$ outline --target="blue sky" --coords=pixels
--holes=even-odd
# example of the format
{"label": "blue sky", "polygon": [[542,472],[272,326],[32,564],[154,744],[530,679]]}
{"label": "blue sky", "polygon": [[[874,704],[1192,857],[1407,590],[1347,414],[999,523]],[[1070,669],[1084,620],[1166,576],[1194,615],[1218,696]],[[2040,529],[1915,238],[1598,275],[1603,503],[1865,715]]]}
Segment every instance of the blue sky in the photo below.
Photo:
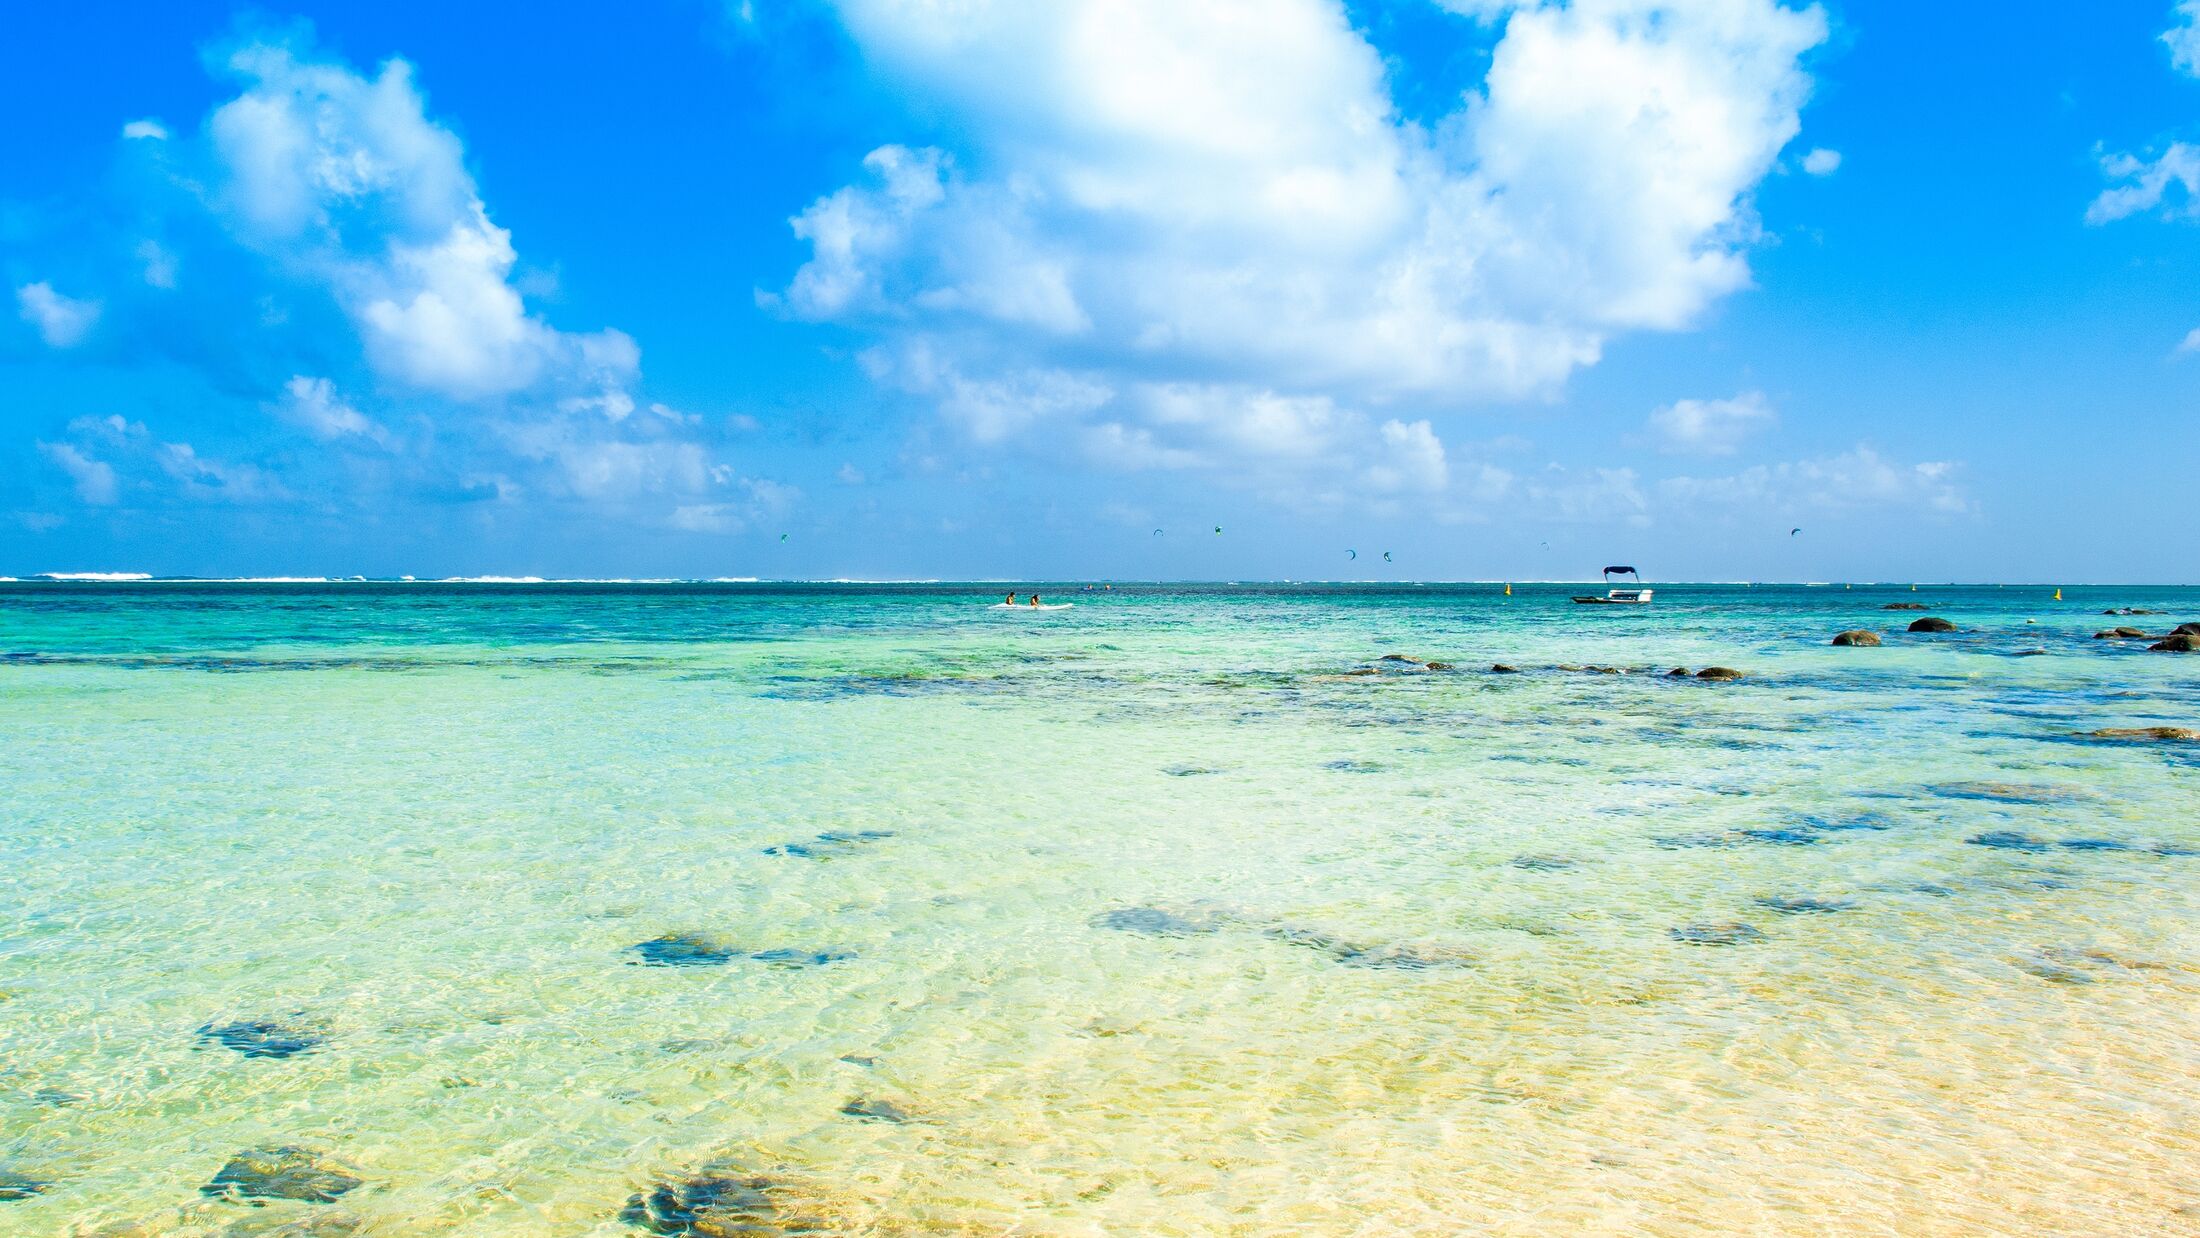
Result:
{"label": "blue sky", "polygon": [[89,569],[208,574],[1152,578],[1565,578],[1629,560],[1656,578],[2194,580],[2171,535],[2190,520],[2192,399],[2200,374],[2193,187],[2200,184],[2199,4],[2110,3],[2045,22],[1992,6],[1701,0],[1263,0],[1212,5],[984,0],[670,0],[605,21],[594,6],[16,6],[0,60],[0,340],[0,575]]}

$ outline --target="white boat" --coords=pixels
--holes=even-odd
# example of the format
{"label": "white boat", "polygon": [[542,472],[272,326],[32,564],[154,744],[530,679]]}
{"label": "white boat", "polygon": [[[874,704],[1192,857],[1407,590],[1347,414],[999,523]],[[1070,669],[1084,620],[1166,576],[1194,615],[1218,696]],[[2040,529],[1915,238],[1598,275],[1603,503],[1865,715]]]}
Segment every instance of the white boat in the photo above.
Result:
{"label": "white boat", "polygon": [[1576,595],[1571,600],[1578,604],[1647,604],[1652,601],[1654,590],[1642,587],[1639,573],[1633,566],[1608,566],[1603,569],[1606,584],[1611,586],[1614,575],[1632,576],[1635,580],[1632,587],[1610,587],[1604,596],[1587,595]]}

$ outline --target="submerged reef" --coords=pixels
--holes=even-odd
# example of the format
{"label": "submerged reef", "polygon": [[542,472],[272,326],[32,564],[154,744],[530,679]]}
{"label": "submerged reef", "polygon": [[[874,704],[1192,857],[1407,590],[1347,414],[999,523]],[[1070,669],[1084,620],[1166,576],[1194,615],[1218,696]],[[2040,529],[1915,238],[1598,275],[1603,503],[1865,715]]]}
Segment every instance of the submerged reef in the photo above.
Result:
{"label": "submerged reef", "polygon": [[312,1030],[291,1027],[271,1020],[247,1020],[218,1025],[201,1025],[197,1033],[200,1037],[215,1042],[248,1058],[284,1059],[315,1050],[327,1043],[324,1036]]}
{"label": "submerged reef", "polygon": [[742,958],[782,967],[817,966],[853,958],[852,953],[798,949],[782,947],[750,952],[696,934],[671,933],[629,946],[629,950],[637,954],[641,965],[667,967],[699,967],[720,966]]}
{"label": "submerged reef", "polygon": [[1765,941],[1765,934],[1751,925],[1737,922],[1697,923],[1669,929],[1669,934],[1674,940],[1687,944],[1721,946],[1728,946]]}
{"label": "submerged reef", "polygon": [[676,1238],[726,1238],[791,1234],[825,1235],[847,1231],[821,1217],[806,1215],[804,1193],[794,1184],[778,1178],[742,1172],[730,1166],[710,1166],[691,1174],[667,1179],[629,1198],[618,1219],[650,1234]]}
{"label": "submerged reef", "polygon": [[233,1156],[200,1192],[210,1197],[249,1200],[279,1199],[328,1204],[363,1184],[364,1180],[322,1153],[296,1146],[280,1145],[250,1149]]}

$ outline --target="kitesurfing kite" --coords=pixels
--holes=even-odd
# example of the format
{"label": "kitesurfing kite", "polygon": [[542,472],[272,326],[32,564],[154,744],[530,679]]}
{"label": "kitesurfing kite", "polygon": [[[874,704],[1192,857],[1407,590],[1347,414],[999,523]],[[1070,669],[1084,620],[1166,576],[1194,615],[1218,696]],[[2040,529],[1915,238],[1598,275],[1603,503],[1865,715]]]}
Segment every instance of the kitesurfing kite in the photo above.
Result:
{"label": "kitesurfing kite", "polygon": [[1386,550],[1383,554],[1383,560],[1386,562],[1392,562],[1392,553]]}
{"label": "kitesurfing kite", "polygon": [[1801,531],[1800,527],[1791,528],[1791,537],[1798,535]]}
{"label": "kitesurfing kite", "polygon": [[1223,531],[1222,526],[1216,526],[1213,532],[1217,535],[1221,535]]}
{"label": "kitesurfing kite", "polygon": [[1348,549],[1348,555],[1351,560],[1356,560],[1357,556],[1356,550]]}

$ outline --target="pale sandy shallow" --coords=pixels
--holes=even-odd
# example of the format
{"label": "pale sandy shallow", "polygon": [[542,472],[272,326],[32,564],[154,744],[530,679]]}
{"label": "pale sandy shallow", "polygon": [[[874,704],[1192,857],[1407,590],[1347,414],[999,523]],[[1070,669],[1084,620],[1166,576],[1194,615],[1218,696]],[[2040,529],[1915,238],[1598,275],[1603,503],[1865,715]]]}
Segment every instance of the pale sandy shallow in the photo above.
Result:
{"label": "pale sandy shallow", "polygon": [[[850,1234],[2200,1233],[2200,865],[2196,755],[2175,746],[2070,742],[2092,726],[2196,722],[2200,660],[2115,652],[2087,639],[2100,609],[1965,594],[1945,609],[1981,635],[1852,652],[1822,646],[1834,629],[1901,622],[1797,593],[1744,611],[1715,597],[1614,626],[1557,608],[1505,613],[1492,601],[1124,600],[1017,625],[921,595],[837,611],[831,599],[706,623],[661,602],[566,598],[491,621],[394,611],[332,634],[312,610],[9,615],[0,696],[0,1166],[53,1184],[0,1208],[0,1233],[632,1234],[618,1210],[654,1180],[722,1161],[783,1183],[790,1211]],[[335,1203],[247,1207],[198,1194],[232,1153],[269,1142],[326,1149],[367,1183]],[[851,955],[820,966],[639,967],[628,946],[678,930],[741,946]],[[248,1060],[193,1033],[235,1018],[285,1019],[327,1040],[301,1057]],[[1551,671],[1560,661],[1743,666],[1737,685]],[[1460,672],[1342,676],[1392,649],[1459,662]],[[1139,907],[1212,931],[1154,936],[1094,918]],[[1727,947],[1675,940],[1674,929],[1737,922],[1762,935]],[[865,1123],[839,1112],[852,1099],[890,1099],[916,1121]],[[1967,842],[1998,831],[2040,841],[2038,852]],[[1805,898],[1841,909],[1783,913],[1757,900]],[[822,832],[892,835],[817,849]]]}

